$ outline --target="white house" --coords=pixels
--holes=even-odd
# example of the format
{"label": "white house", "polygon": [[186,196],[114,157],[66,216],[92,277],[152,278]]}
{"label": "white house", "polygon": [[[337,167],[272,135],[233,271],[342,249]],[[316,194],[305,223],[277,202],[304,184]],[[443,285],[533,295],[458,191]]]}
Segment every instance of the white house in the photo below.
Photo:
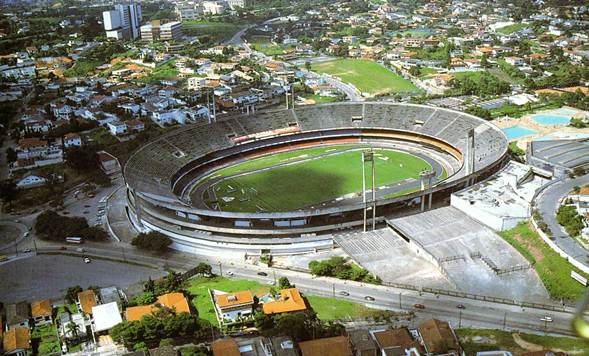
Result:
{"label": "white house", "polygon": [[114,121],[116,122],[111,122],[107,123],[108,128],[112,135],[120,135],[124,134],[127,130],[127,126],[126,123],[119,121]]}
{"label": "white house", "polygon": [[186,121],[187,116],[185,111],[179,109],[175,109],[170,111],[157,111],[152,113],[152,120],[161,127],[168,124],[178,123],[184,125]]}
{"label": "white house", "polygon": [[78,134],[74,133],[69,133],[64,136],[63,140],[63,144],[65,148],[68,148],[72,146],[81,146],[82,142],[81,138]]}
{"label": "white house", "polygon": [[521,66],[525,64],[523,58],[517,57],[506,57],[505,59],[506,63],[507,63],[514,66]]}
{"label": "white house", "polygon": [[216,315],[220,325],[236,323],[251,316],[253,312],[253,305],[254,303],[252,293],[249,291],[243,291],[228,293],[217,290],[209,290],[212,297],[215,308]]}
{"label": "white house", "polygon": [[203,88],[206,84],[207,81],[206,78],[200,77],[189,77],[187,81],[187,86],[189,90],[199,90]]}
{"label": "white house", "polygon": [[110,302],[112,303],[103,304],[92,307],[93,326],[92,329],[96,333],[109,330],[118,324],[122,323],[122,319],[120,311],[117,302]]}
{"label": "white house", "polygon": [[16,181],[16,186],[19,188],[25,189],[44,185],[47,181],[44,177],[39,176],[31,174],[29,174]]}

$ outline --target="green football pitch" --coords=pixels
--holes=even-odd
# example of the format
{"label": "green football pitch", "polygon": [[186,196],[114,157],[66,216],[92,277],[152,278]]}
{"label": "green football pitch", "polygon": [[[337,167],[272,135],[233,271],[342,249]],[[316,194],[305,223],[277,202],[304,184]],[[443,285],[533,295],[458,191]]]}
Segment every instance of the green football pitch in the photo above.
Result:
{"label": "green football pitch", "polygon": [[407,92],[415,92],[420,91],[414,84],[379,64],[371,60],[353,59],[337,59],[337,60],[315,63],[312,66],[312,70],[321,73],[329,74],[338,77],[345,82],[350,83],[363,93],[367,93],[372,95]]}
{"label": "green football pitch", "polygon": [[[285,211],[307,208],[319,203],[332,200],[345,195],[362,192],[362,179],[361,150],[368,147],[364,145],[338,145],[295,150],[270,155],[246,161],[218,170],[199,181],[198,185],[204,184],[213,179],[221,179],[208,188],[213,190],[219,210],[236,212]],[[433,168],[424,160],[408,153],[382,148],[374,148],[376,179],[376,186],[382,186],[412,178],[417,179],[421,170]],[[366,165],[366,182],[372,182],[371,172]]]}

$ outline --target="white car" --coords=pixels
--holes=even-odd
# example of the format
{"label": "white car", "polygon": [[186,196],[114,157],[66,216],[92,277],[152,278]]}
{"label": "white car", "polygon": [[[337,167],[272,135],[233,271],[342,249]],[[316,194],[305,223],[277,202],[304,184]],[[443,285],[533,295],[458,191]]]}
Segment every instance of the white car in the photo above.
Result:
{"label": "white car", "polygon": [[89,264],[87,263],[91,263],[91,262],[90,258],[86,257],[84,259],[84,263]]}
{"label": "white car", "polygon": [[273,281],[268,281],[267,284],[273,286],[275,285],[275,282]]}
{"label": "white car", "polygon": [[234,276],[235,275],[234,272],[230,271],[228,271],[225,273],[229,276]]}
{"label": "white car", "polygon": [[540,319],[540,320],[544,322],[553,322],[553,318],[550,316],[545,316]]}

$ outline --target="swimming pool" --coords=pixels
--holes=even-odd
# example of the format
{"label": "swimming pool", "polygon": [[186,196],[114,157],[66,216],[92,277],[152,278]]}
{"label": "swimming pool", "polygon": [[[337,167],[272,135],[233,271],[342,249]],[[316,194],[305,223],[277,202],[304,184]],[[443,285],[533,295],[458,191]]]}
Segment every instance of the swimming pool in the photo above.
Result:
{"label": "swimming pool", "polygon": [[566,125],[570,123],[570,117],[568,116],[559,115],[555,114],[536,114],[531,116],[534,121],[539,124],[544,125]]}
{"label": "swimming pool", "polygon": [[516,125],[512,127],[504,128],[502,130],[509,140],[513,140],[518,138],[521,137],[531,135],[536,133],[536,131]]}

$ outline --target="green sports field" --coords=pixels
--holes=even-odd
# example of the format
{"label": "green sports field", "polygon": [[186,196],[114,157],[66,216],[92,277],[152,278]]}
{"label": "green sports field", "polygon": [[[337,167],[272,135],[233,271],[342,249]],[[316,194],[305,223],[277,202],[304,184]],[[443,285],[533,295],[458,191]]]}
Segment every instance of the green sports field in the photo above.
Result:
{"label": "green sports field", "polygon": [[[362,192],[362,179],[361,152],[364,147],[356,145],[339,145],[296,150],[279,153],[243,162],[219,170],[201,180],[198,185],[204,184],[214,179],[218,180],[208,189],[213,189],[219,209],[224,211],[245,212],[272,211],[287,211],[310,207],[319,203],[332,200],[345,195]],[[382,186],[408,179],[417,179],[422,169],[432,169],[431,165],[422,159],[407,153],[387,149],[375,148],[376,185]],[[366,176],[367,183],[371,181],[371,172],[367,169]]]}
{"label": "green sports field", "polygon": [[322,62],[313,64],[311,68],[314,72],[330,74],[339,78],[344,82],[350,83],[363,93],[371,95],[385,94],[407,92],[417,92],[418,88],[414,84],[375,62],[370,60],[352,59],[338,59],[332,61]]}

